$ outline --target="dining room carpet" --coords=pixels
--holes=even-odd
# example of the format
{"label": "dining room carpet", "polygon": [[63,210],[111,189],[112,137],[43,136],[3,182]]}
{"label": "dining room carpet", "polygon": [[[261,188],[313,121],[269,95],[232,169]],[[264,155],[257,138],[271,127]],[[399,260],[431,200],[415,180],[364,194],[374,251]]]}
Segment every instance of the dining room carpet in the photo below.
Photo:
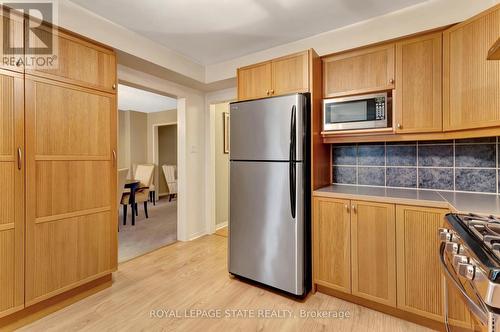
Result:
{"label": "dining room carpet", "polygon": [[128,208],[127,225],[123,226],[123,212],[120,208],[119,215],[119,225],[118,239],[119,243],[118,250],[118,260],[120,263],[142,255],[177,241],[177,200],[168,201],[168,197],[163,197],[157,201],[155,207],[152,203],[148,203],[148,212],[149,218],[145,219],[144,209],[142,204],[139,205],[139,216],[137,217],[135,226],[131,225],[130,207]]}

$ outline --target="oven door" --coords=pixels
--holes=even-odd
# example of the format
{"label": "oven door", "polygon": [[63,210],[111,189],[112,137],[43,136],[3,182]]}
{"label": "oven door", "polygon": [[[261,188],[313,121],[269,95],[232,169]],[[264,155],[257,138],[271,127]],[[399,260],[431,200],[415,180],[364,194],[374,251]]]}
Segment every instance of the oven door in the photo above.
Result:
{"label": "oven door", "polygon": [[388,127],[388,115],[387,93],[380,93],[369,95],[328,99],[324,100],[323,105],[323,111],[324,131],[359,129],[380,128]]}
{"label": "oven door", "polygon": [[449,287],[453,287],[460,296],[474,317],[474,321],[476,321],[480,330],[489,331],[488,327],[489,322],[492,318],[492,315],[476,290],[473,284],[467,279],[460,277],[453,266],[452,261],[452,255],[445,251],[445,244],[442,242],[440,249],[440,259],[444,275],[448,282],[445,283],[444,292],[445,314],[445,322],[447,331],[453,331],[453,326],[449,323],[453,318],[450,314],[453,308],[454,303],[452,303],[449,294]]}

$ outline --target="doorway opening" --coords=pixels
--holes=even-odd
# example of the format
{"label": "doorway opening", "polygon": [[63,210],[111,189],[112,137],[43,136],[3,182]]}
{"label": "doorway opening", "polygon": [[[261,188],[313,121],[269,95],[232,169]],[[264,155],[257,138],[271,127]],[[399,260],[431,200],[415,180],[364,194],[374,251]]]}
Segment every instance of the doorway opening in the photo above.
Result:
{"label": "doorway opening", "polygon": [[[118,173],[119,219],[118,250],[118,262],[123,262],[170,244],[177,240],[177,195],[165,198],[164,193],[177,193],[177,157],[178,153],[177,120],[177,99],[153,91],[124,84],[119,84],[118,89]],[[170,177],[168,183],[165,179],[166,171]]]}
{"label": "doorway opening", "polygon": [[229,207],[229,130],[229,102],[224,102],[211,105],[210,109],[212,121],[211,128],[214,136],[213,138],[214,146],[212,150],[213,154],[214,167],[214,177],[215,181],[214,186],[215,197],[214,201],[215,209],[214,224],[213,228],[216,235],[227,237],[228,235]]}

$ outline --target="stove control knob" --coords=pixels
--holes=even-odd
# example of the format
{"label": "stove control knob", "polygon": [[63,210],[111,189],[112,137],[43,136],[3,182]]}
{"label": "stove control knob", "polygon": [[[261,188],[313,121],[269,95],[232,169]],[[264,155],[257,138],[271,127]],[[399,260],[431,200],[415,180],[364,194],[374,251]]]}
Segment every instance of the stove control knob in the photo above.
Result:
{"label": "stove control knob", "polygon": [[459,263],[458,266],[458,274],[463,277],[470,280],[473,280],[475,275],[475,268],[472,264],[464,263]]}
{"label": "stove control knob", "polygon": [[452,237],[452,235],[448,229],[444,228],[439,228],[439,236],[441,241],[450,241]]}
{"label": "stove control knob", "polygon": [[458,254],[453,256],[453,265],[457,270],[459,264],[467,264],[469,263],[469,259],[467,256]]}
{"label": "stove control knob", "polygon": [[459,254],[459,249],[460,245],[454,242],[446,242],[445,247],[446,252],[453,254]]}

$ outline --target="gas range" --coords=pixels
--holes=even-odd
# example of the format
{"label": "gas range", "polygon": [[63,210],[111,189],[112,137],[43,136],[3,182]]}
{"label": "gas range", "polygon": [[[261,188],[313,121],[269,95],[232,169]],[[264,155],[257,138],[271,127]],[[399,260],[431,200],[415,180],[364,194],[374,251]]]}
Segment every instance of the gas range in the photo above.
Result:
{"label": "gas range", "polygon": [[496,331],[496,324],[500,316],[500,220],[492,216],[481,216],[473,214],[448,214],[445,219],[445,228],[438,230],[441,242],[440,253],[441,263],[445,274],[460,293],[471,311],[480,323],[490,331]]}

